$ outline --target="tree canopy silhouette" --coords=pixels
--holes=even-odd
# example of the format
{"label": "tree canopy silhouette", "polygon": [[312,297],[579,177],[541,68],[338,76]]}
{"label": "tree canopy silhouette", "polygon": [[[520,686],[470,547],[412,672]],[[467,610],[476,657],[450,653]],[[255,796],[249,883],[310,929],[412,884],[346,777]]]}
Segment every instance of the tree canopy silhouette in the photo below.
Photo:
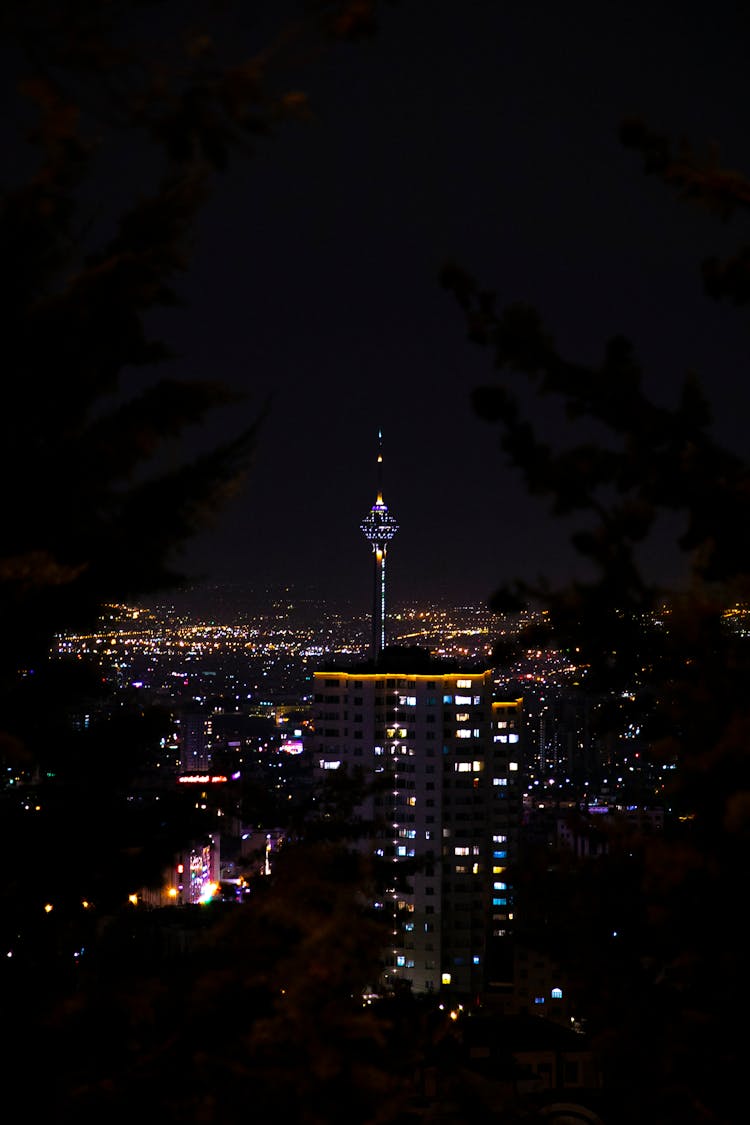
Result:
{"label": "tree canopy silhouette", "polygon": [[[126,1054],[148,1073],[143,1086],[162,1081],[161,1059],[176,1032],[129,953],[143,942],[113,919],[126,891],[152,882],[164,860],[205,830],[185,795],[164,793],[147,807],[132,800],[134,778],[150,768],[166,717],[121,694],[113,707],[99,671],[48,660],[54,634],[92,625],[106,602],[121,602],[181,582],[178,549],[243,483],[267,404],[239,400],[215,369],[193,382],[168,372],[174,346],[152,336],[153,314],[181,301],[181,275],[188,269],[195,224],[218,179],[271,133],[308,112],[303,80],[319,52],[373,31],[376,4],[363,1],[305,4],[298,21],[267,27],[276,18],[273,4],[257,24],[241,4],[227,4],[247,38],[228,33],[219,4],[95,0],[9,0],[0,14],[10,95],[8,122],[20,135],[8,148],[0,210],[0,306],[3,318],[4,380],[0,427],[0,461],[6,482],[0,551],[0,757],[7,772],[1,801],[15,856],[0,926],[8,1020],[18,1029],[14,1058],[19,1074],[30,1074],[40,1034],[89,1049],[91,1067],[60,1058],[50,1073],[56,1115],[95,1112],[105,1084],[119,1088],[118,1034],[130,1023]],[[98,1012],[94,993],[110,981],[92,969],[107,949],[108,925],[120,936],[116,954],[149,1029],[104,996]],[[181,444],[184,433],[227,404],[236,405],[237,430],[230,438],[196,455]],[[202,982],[201,1021],[214,1016],[213,999],[248,954],[227,939],[215,977]],[[273,956],[256,929],[258,990],[276,1005]],[[318,956],[309,933],[286,932],[274,955]],[[179,1120],[210,1120],[188,1088],[174,1093]],[[350,991],[360,980],[351,964],[344,982],[353,1028],[361,1020]],[[352,918],[338,933],[354,947],[366,931]],[[82,948],[93,954],[91,978],[75,973]],[[221,1102],[232,1102],[231,1074],[221,1074]],[[282,1047],[277,1034],[268,1065],[280,1068]],[[298,904],[299,929],[312,920],[312,910]],[[268,910],[290,906],[283,890]],[[108,1030],[97,1044],[98,1014]],[[175,980],[174,999],[188,985]]]}
{"label": "tree canopy silhouette", "polygon": [[0,16],[7,58],[4,81],[10,85],[8,123],[18,134],[6,154],[0,226],[0,308],[3,316],[4,398],[0,419],[0,453],[6,489],[0,563],[0,628],[3,638],[0,681],[43,656],[54,632],[91,619],[101,604],[173,585],[181,578],[175,552],[241,484],[266,404],[247,401],[234,435],[200,455],[180,454],[179,439],[213,410],[238,398],[214,370],[198,382],[160,373],[174,356],[173,347],[149,335],[150,314],[180,301],[180,276],[189,266],[192,230],[218,175],[286,120],[304,116],[308,100],[298,85],[310,58],[333,42],[366,34],[374,28],[374,3],[315,3],[265,34],[235,12],[228,29],[218,6],[199,4],[38,0],[31,4],[10,0]]}
{"label": "tree canopy silhouette", "polygon": [[[743,956],[738,900],[750,839],[750,710],[747,693],[750,652],[741,622],[750,594],[750,461],[714,437],[709,398],[695,374],[687,375],[675,406],[658,405],[647,391],[633,345],[621,336],[608,340],[595,367],[562,355],[536,309],[520,304],[498,309],[495,295],[455,264],[448,264],[442,278],[464,312],[469,338],[488,352],[499,378],[473,392],[477,414],[500,429],[500,445],[509,463],[521,472],[529,493],[547,502],[551,516],[573,519],[572,545],[590,564],[591,577],[553,586],[549,581],[522,579],[498,590],[493,601],[498,610],[534,602],[547,610],[540,629],[562,647],[577,649],[584,668],[583,689],[630,699],[653,759],[675,764],[673,785],[663,798],[680,818],[664,837],[634,842],[632,863],[620,871],[622,856],[603,864],[589,887],[576,874],[559,906],[558,931],[578,933],[568,949],[589,950],[602,904],[614,885],[631,905],[628,955],[601,944],[601,963],[589,960],[588,974],[598,992],[599,1043],[608,1057],[610,1079],[642,1121],[734,1121],[739,1059],[732,1010],[742,979]],[[646,173],[659,176],[685,200],[708,209],[722,220],[744,218],[750,203],[750,183],[744,175],[724,169],[713,151],[704,156],[684,144],[677,147],[638,121],[623,122],[622,143],[641,153]],[[676,544],[685,559],[685,583],[669,589],[647,574],[638,551],[666,514],[679,529]],[[724,260],[714,256],[701,265],[706,294],[743,306],[750,300],[747,245]],[[562,407],[557,445],[540,437],[535,409],[548,398]],[[527,888],[532,902],[550,877]],[[544,896],[548,912],[555,897]]]}

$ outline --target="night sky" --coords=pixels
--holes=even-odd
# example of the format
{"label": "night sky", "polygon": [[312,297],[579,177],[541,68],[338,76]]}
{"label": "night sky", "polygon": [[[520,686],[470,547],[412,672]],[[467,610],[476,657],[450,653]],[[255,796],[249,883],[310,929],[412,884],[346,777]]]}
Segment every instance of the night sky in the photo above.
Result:
{"label": "night sky", "polygon": [[[159,328],[182,355],[174,374],[217,377],[250,392],[245,414],[233,408],[206,429],[208,439],[248,419],[270,392],[274,397],[247,487],[211,530],[198,537],[184,559],[190,571],[210,578],[312,585],[324,599],[348,598],[369,608],[372,556],[358,526],[375,497],[377,430],[383,428],[385,461],[384,498],[402,527],[388,554],[391,597],[484,601],[497,585],[519,573],[565,577],[572,565],[563,530],[530,500],[498,450],[498,434],[473,414],[469,392],[494,377],[489,356],[467,340],[460,311],[438,281],[445,260],[457,260],[505,303],[522,300],[535,304],[568,357],[596,363],[608,338],[621,332],[633,340],[656,398],[670,404],[687,369],[697,370],[715,398],[717,427],[730,443],[742,450],[748,409],[746,315],[703,296],[699,271],[702,257],[738,246],[744,233],[678,201],[617,139],[623,116],[642,116],[653,129],[700,144],[718,142],[726,166],[749,170],[743,115],[746,104],[748,21],[742,5],[501,3],[491,0],[405,2],[381,8],[379,31],[372,40],[340,47],[299,72],[294,84],[308,92],[315,119],[283,127],[222,181],[203,218],[185,291],[188,307],[159,319]],[[270,4],[274,14],[294,5]]]}

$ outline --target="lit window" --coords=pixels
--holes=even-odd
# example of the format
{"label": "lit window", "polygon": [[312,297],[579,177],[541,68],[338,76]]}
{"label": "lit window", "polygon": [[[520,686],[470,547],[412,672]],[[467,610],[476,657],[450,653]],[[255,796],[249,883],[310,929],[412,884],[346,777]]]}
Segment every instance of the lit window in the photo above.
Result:
{"label": "lit window", "polygon": [[456,731],[456,737],[460,739],[467,739],[471,738],[471,732],[468,728],[463,728]]}
{"label": "lit window", "polygon": [[458,762],[454,764],[454,772],[471,772],[471,762]]}
{"label": "lit window", "polygon": [[507,778],[503,778],[495,777],[493,780],[493,785],[498,786],[507,786]]}
{"label": "lit window", "polygon": [[472,701],[471,696],[457,695],[455,697],[455,702],[457,706],[462,706],[471,705]]}
{"label": "lit window", "polygon": [[508,741],[511,743],[517,743],[519,740],[519,735],[516,733],[511,733],[509,736]]}
{"label": "lit window", "polygon": [[449,704],[453,702],[453,696],[449,694],[445,694],[444,696],[443,694],[443,703],[445,704]]}
{"label": "lit window", "polygon": [[493,843],[507,843],[507,835],[503,834],[497,834],[493,836]]}
{"label": "lit window", "polygon": [[451,981],[451,975],[448,971],[441,974],[441,981],[443,985],[450,985]]}
{"label": "lit window", "polygon": [[456,682],[456,688],[471,688],[473,682],[469,679],[458,679]]}
{"label": "lit window", "polygon": [[538,996],[533,999],[535,1000],[534,1001],[535,1005],[541,1005],[545,1003],[545,1001],[544,997],[540,997]]}
{"label": "lit window", "polygon": [[456,846],[454,849],[454,854],[459,855],[470,855],[470,850],[468,846]]}
{"label": "lit window", "polygon": [[493,889],[498,890],[507,890],[507,884],[503,882],[497,881],[493,883]]}
{"label": "lit window", "polygon": [[333,761],[321,760],[320,763],[321,768],[328,770],[337,770],[341,765],[341,761]]}
{"label": "lit window", "polygon": [[417,701],[415,696],[399,696],[399,706],[416,706]]}
{"label": "lit window", "polygon": [[507,898],[503,897],[493,897],[493,906],[502,906],[507,905]]}
{"label": "lit window", "polygon": [[470,719],[470,712],[462,712],[460,713],[456,713],[455,717],[457,722],[468,722]]}
{"label": "lit window", "polygon": [[516,762],[509,762],[509,770],[513,772],[514,771],[518,771],[520,765]]}
{"label": "lit window", "polygon": [[483,768],[484,763],[479,760],[474,760],[472,763],[472,767],[475,772],[480,772]]}
{"label": "lit window", "polygon": [[551,990],[551,999],[562,999],[563,995],[562,990],[558,987],[556,987]]}

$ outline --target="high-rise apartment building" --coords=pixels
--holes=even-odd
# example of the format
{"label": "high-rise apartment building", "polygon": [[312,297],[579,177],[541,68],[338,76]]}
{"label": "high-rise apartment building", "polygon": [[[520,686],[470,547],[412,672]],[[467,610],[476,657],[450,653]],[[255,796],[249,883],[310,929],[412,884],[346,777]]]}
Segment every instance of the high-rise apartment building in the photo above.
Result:
{"label": "high-rise apartment building", "polygon": [[395,650],[385,650],[375,667],[317,672],[314,677],[314,735],[311,742],[317,773],[341,769],[375,783],[357,811],[366,827],[360,844],[392,864],[393,876],[378,907],[392,914],[392,944],[386,954],[386,977],[410,980],[414,993],[441,989],[469,997],[485,993],[499,980],[510,979],[504,960],[513,925],[513,894],[508,869],[515,852],[521,807],[520,760],[521,700],[495,701],[490,671],[402,670],[404,657]]}
{"label": "high-rise apartment building", "polygon": [[179,744],[180,768],[183,772],[207,770],[211,766],[212,732],[212,715],[202,711],[189,709],[182,709],[179,718]]}

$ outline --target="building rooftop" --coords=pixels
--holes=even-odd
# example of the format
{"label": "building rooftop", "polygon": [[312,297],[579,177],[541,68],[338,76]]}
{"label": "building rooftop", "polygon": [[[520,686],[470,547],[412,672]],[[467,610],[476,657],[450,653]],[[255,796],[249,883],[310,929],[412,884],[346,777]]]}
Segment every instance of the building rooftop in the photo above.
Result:
{"label": "building rooftop", "polygon": [[344,667],[341,662],[325,664],[320,671],[333,671],[368,674],[379,673],[410,674],[450,674],[460,672],[478,674],[488,670],[485,664],[470,663],[434,658],[429,651],[418,646],[387,646],[380,654],[377,660],[358,661]]}

